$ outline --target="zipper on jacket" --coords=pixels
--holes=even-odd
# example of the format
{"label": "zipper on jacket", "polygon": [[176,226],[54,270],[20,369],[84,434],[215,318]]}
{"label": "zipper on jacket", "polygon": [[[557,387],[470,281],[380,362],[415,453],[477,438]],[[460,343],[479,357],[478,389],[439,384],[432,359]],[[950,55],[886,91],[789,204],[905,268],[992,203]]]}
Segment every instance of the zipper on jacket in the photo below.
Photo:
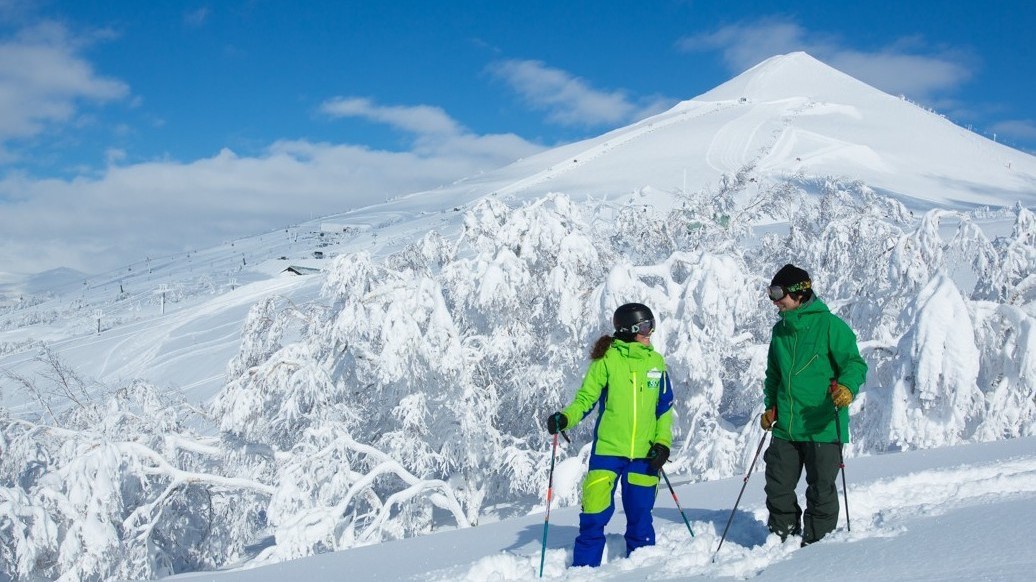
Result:
{"label": "zipper on jacket", "polygon": [[[792,393],[792,376],[790,373],[787,382],[787,387],[789,406],[788,436],[794,440],[794,437],[792,429],[794,417],[794,397]],[[791,361],[793,367],[797,357],[797,345],[798,335],[795,331],[794,336],[792,357]]]}
{"label": "zipper on jacket", "polygon": [[630,440],[630,449],[629,458],[634,459],[635,446],[637,430],[637,421],[638,417],[637,406],[637,401],[638,387],[636,373],[632,371],[631,376],[633,388],[632,392],[633,410],[633,419],[632,432]]}

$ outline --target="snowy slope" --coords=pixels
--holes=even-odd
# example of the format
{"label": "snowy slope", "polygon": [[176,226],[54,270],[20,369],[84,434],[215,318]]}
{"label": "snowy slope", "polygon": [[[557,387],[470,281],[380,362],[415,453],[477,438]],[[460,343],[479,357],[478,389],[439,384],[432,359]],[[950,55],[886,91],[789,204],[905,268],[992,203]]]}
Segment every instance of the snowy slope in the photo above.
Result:
{"label": "snowy slope", "polygon": [[[544,580],[683,580],[730,579],[823,581],[832,579],[866,582],[877,580],[957,581],[990,580],[1010,582],[1030,580],[1036,559],[1031,550],[1031,524],[1036,515],[1036,439],[1028,438],[916,452],[846,459],[851,531],[846,530],[844,507],[839,527],[830,537],[804,550],[766,535],[762,474],[752,474],[720,554],[714,553],[744,479],[736,478],[690,485],[674,483],[677,496],[696,536],[692,539],[668,490],[660,488],[655,514],[658,545],[624,558],[624,516],[618,511],[607,529],[609,561],[598,570],[564,568],[571,560],[571,544],[578,530],[578,508],[551,511]],[[292,561],[254,569],[173,576],[175,580],[245,581],[328,580],[357,577],[370,581],[538,580],[543,514],[538,512],[527,517]],[[572,483],[559,483],[560,488],[576,486]]]}
{"label": "snowy slope", "polygon": [[623,201],[648,188],[664,191],[698,190],[749,164],[771,179],[847,176],[897,196],[910,207],[1009,206],[1018,201],[1031,208],[1036,202],[1036,158],[967,131],[938,115],[866,85],[800,52],[771,58],[717,88],[651,118],[592,139],[558,148],[443,189],[408,197],[424,200],[464,200],[490,193],[509,199],[562,191],[573,197],[591,196]]}

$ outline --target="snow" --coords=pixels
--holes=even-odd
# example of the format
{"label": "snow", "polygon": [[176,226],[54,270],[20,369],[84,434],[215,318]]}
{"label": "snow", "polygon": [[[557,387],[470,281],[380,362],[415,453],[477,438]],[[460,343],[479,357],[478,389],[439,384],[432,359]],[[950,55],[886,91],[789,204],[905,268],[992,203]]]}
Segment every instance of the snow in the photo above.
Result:
{"label": "snow", "polygon": [[[1035,561],[1027,545],[1036,494],[1036,159],[970,133],[929,111],[861,84],[802,53],[774,57],[716,89],[650,119],[440,188],[185,254],[151,258],[101,275],[54,271],[26,281],[0,280],[0,573],[37,571],[40,578],[123,579],[170,576],[212,580],[334,579],[353,572],[374,580],[527,580],[538,575],[549,448],[541,419],[570,399],[584,370],[589,343],[607,330],[611,309],[633,299],[652,305],[660,322],[653,341],[676,373],[674,456],[666,467],[695,534],[692,539],[666,488],[658,490],[658,545],[623,558],[621,513],[611,522],[608,564],[594,571],[567,568],[578,523],[579,487],[589,452],[586,430],[574,432],[557,459],[545,573],[548,579],[783,579],[1028,580]],[[774,269],[789,261],[809,268],[820,296],[855,329],[871,372],[852,410],[853,445],[846,448],[851,526],[803,550],[766,536],[761,474],[752,475],[721,553],[712,557],[759,439],[760,387],[773,311],[761,293]],[[303,277],[284,272],[289,265],[310,268]]]}
{"label": "snow", "polygon": [[[571,544],[578,529],[578,508],[553,509],[548,528],[548,547],[543,579],[588,580],[695,580],[699,579],[808,580],[839,580],[1029,581],[1036,559],[1030,548],[1032,518],[1036,518],[1036,438],[1012,440],[846,459],[851,532],[846,529],[844,511],[837,531],[807,549],[766,534],[761,472],[752,475],[721,551],[715,554],[719,539],[743,481],[742,477],[692,484],[674,482],[675,492],[696,536],[692,539],[667,489],[660,488],[655,513],[658,544],[624,558],[623,515],[619,510],[609,526],[608,562],[597,570],[565,568],[571,560]],[[185,574],[172,579],[259,582],[289,579],[330,580],[347,573],[362,573],[364,580],[467,581],[538,579],[543,513],[455,531],[326,554],[260,568],[210,574]],[[557,471],[555,485],[561,489],[571,486]]]}

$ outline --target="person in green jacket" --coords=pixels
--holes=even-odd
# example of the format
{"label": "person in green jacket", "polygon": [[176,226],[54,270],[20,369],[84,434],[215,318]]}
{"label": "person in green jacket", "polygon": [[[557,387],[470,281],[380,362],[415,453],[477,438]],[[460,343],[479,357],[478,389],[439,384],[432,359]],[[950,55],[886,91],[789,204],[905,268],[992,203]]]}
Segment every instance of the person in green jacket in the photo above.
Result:
{"label": "person in green jacket", "polygon": [[[764,410],[759,421],[764,430],[772,430],[771,442],[764,456],[766,505],[769,513],[767,527],[784,541],[790,536],[801,536],[801,546],[816,542],[836,528],[840,509],[836,480],[841,461],[841,444],[849,442],[848,408],[865,380],[867,365],[859,353],[855,334],[843,320],[830,312],[828,308],[813,292],[809,273],[788,263],[775,274],[769,288],[769,297],[778,309],[780,318],[773,328],[769,347],[764,386]],[[803,514],[795,489],[804,468],[806,475],[806,509]]]}
{"label": "person in green jacket", "polygon": [[550,435],[574,426],[596,409],[597,414],[588,472],[582,484],[582,511],[580,515],[580,532],[575,541],[572,566],[597,566],[601,564],[606,540],[604,529],[615,511],[614,492],[621,482],[623,507],[627,521],[625,536],[627,556],[638,548],[655,544],[652,514],[660,470],[670,455],[673,393],[664,358],[652,348],[650,339],[655,326],[654,316],[649,308],[639,302],[621,305],[613,314],[614,334],[600,337],[591,350],[591,361],[581,386],[570,405],[546,418]]}

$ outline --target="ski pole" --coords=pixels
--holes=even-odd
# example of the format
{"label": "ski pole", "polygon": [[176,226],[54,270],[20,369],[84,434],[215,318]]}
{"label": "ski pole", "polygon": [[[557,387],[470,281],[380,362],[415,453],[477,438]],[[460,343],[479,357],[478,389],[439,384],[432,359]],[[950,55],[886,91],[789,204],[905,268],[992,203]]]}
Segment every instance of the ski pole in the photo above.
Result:
{"label": "ski pole", "polygon": [[[541,553],[541,560],[539,573],[539,577],[542,578],[544,566],[546,545],[550,512],[553,489],[553,473],[555,465],[556,453],[558,445],[558,435],[556,432],[553,437],[550,471],[549,472],[547,496],[546,501],[546,513],[544,525]],[[570,439],[563,431],[559,431],[566,441],[571,443]]]}
{"label": "ski pole", "polygon": [[[842,441],[839,410],[837,404],[834,408],[836,432],[838,440],[839,462],[839,466],[841,473],[843,488],[844,501],[846,510],[846,515],[847,531],[851,531],[848,501],[844,459],[843,452],[844,447]],[[838,386],[836,380],[832,377],[829,392],[833,395]]]}
{"label": "ski pole", "polygon": [[671,493],[675,503],[686,525],[688,530],[693,538],[695,535],[687,518],[681,506],[676,494],[664,469],[659,468],[659,472],[664,479]]}
{"label": "ski pole", "polygon": [[750,466],[743,480],[743,484],[740,491],[722,535],[718,546],[713,556],[713,562],[722,546],[738,506],[746,487],[767,436],[767,432],[764,431]]}
{"label": "ski pole", "polygon": [[539,577],[542,578],[545,560],[545,556],[548,528],[551,504],[553,483],[553,473],[555,464],[556,452],[558,444],[558,433],[553,434],[553,442],[546,500],[546,514],[544,524],[541,552],[541,560],[539,573]]}

